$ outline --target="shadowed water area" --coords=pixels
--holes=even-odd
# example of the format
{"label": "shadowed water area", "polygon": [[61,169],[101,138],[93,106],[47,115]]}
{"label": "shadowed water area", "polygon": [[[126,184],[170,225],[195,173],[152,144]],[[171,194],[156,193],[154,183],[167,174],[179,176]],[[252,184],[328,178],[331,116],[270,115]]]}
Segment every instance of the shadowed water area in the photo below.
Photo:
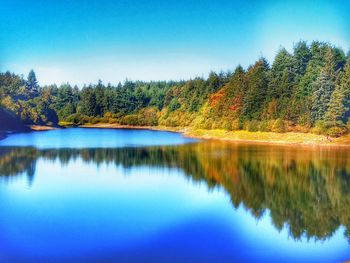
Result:
{"label": "shadowed water area", "polygon": [[64,130],[10,135],[0,143],[0,262],[231,262],[340,262],[350,259],[350,151],[345,148],[308,148],[304,147],[253,145],[212,141],[200,141],[184,138],[180,134],[156,131],[135,130],[64,129]]}

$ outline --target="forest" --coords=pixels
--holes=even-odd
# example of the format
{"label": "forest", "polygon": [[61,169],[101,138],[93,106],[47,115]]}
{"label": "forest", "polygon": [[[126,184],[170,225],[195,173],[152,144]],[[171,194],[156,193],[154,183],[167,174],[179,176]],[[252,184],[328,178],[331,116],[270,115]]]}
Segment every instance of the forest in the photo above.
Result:
{"label": "forest", "polygon": [[196,78],[185,81],[125,81],[116,85],[106,84],[99,80],[97,84],[85,85],[81,88],[69,84],[40,86],[35,73],[32,69],[26,78],[10,72],[0,73],[0,129],[10,129],[9,118],[18,126],[19,122],[25,125],[75,125],[104,123],[139,126],[189,127],[205,129],[215,129],[284,132],[292,131],[301,132],[309,132],[337,137],[348,133],[350,129],[350,54],[329,43],[316,41],[309,44],[304,40],[294,44],[293,52],[289,52],[284,48],[280,48],[271,64],[262,56],[255,63],[246,68],[238,66],[233,71],[223,72],[211,72],[207,78]]}

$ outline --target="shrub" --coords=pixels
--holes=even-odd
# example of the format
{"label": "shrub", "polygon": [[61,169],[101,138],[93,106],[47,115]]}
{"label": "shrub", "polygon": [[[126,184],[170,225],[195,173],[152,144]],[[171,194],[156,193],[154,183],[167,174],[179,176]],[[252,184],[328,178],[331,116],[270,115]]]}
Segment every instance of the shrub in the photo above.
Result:
{"label": "shrub", "polygon": [[271,131],[269,122],[267,121],[261,121],[259,125],[259,130],[263,132],[266,132]]}
{"label": "shrub", "polygon": [[277,132],[282,133],[286,131],[286,127],[285,122],[281,119],[276,119],[274,123],[273,122],[272,130],[273,132]]}
{"label": "shrub", "polygon": [[326,130],[326,127],[324,121],[320,120],[316,122],[314,128],[312,130],[313,133],[320,134],[324,134]]}
{"label": "shrub", "polygon": [[100,119],[99,117],[99,122],[104,123],[108,123],[109,122],[109,118],[107,117],[101,117]]}
{"label": "shrub", "polygon": [[318,121],[315,123],[315,127],[312,130],[314,133],[327,135],[333,137],[338,137],[347,133],[348,133],[349,130],[347,126],[343,123],[341,121],[337,122],[327,122],[320,120],[322,121]]}
{"label": "shrub", "polygon": [[208,118],[204,123],[204,128],[207,129],[212,129],[213,127],[214,121],[211,117],[210,119]]}
{"label": "shrub", "polygon": [[339,137],[347,133],[348,131],[347,127],[345,125],[341,127],[339,126],[332,127],[327,129],[325,133],[327,135],[333,137]]}
{"label": "shrub", "polygon": [[157,109],[153,107],[151,108],[146,108],[140,111],[139,115],[139,125],[155,126],[158,125],[158,117],[159,113]]}
{"label": "shrub", "polygon": [[309,115],[305,114],[301,116],[300,116],[298,120],[298,123],[299,125],[304,127],[311,128],[312,124],[311,117]]}
{"label": "shrub", "polygon": [[90,121],[91,124],[96,124],[100,122],[100,118],[97,117],[93,117]]}
{"label": "shrub", "polygon": [[259,122],[255,120],[250,120],[252,121],[246,121],[244,124],[244,129],[251,132],[255,132],[259,130]]}
{"label": "shrub", "polygon": [[222,125],[225,130],[227,130],[231,131],[232,129],[232,124],[230,120],[224,120],[222,124]]}
{"label": "shrub", "polygon": [[123,125],[132,125],[136,126],[139,125],[139,119],[137,114],[129,114],[131,115],[127,115],[121,118],[120,123]]}
{"label": "shrub", "polygon": [[114,118],[109,118],[108,123],[111,124],[117,124],[118,122],[118,120]]}
{"label": "shrub", "polygon": [[103,117],[110,118],[114,115],[110,112],[105,112],[104,115],[105,116]]}
{"label": "shrub", "polygon": [[236,119],[232,121],[231,126],[231,130],[240,130],[242,127],[241,128],[242,124],[238,119]]}
{"label": "shrub", "polygon": [[72,123],[76,125],[79,125],[84,124],[90,121],[90,118],[87,116],[79,113],[75,113],[73,114],[72,114],[65,118],[64,121],[66,121]]}

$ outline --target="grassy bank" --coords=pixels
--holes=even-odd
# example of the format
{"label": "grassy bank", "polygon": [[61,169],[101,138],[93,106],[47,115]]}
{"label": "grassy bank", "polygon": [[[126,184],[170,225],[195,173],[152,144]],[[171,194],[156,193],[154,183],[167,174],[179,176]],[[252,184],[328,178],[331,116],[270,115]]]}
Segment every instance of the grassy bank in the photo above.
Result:
{"label": "grassy bank", "polygon": [[331,138],[326,136],[309,133],[288,132],[286,133],[264,132],[235,131],[216,130],[191,129],[184,132],[186,136],[209,139],[215,139],[231,141],[250,142],[273,144],[300,145],[304,145],[315,146],[319,145],[330,146],[350,146],[350,136],[348,135],[338,138]]}
{"label": "grassy bank", "polygon": [[338,138],[332,138],[322,135],[307,133],[290,132],[284,133],[268,132],[264,132],[234,131],[229,131],[218,129],[214,130],[198,129],[179,127],[151,126],[128,126],[115,124],[100,123],[96,124],[86,124],[79,127],[92,128],[114,128],[119,129],[123,128],[138,129],[165,130],[166,131],[180,132],[184,134],[184,136],[205,139],[212,139],[239,142],[250,142],[268,144],[296,145],[315,146],[350,146],[350,135],[343,136]]}

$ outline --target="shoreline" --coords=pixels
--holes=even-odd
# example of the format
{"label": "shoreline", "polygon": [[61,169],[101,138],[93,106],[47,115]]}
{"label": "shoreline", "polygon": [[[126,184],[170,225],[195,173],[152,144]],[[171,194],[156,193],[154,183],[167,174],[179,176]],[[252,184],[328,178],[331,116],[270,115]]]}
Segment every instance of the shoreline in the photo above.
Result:
{"label": "shoreline", "polygon": [[100,123],[97,124],[89,124],[77,126],[83,128],[91,128],[114,129],[141,129],[165,131],[181,133],[185,137],[209,140],[216,140],[232,142],[251,143],[257,144],[272,145],[306,146],[311,147],[323,146],[340,147],[350,147],[350,135],[343,136],[338,138],[326,138],[328,136],[309,133],[291,132],[282,133],[268,132],[252,132],[241,130],[237,131],[215,130],[196,129],[188,127],[177,127],[155,126],[134,126]]}
{"label": "shoreline", "polygon": [[63,128],[64,127],[55,127],[51,126],[39,125],[30,125],[29,127],[31,131],[44,131],[55,130]]}
{"label": "shoreline", "polygon": [[[29,126],[31,131],[46,131],[72,127],[107,129],[134,129],[145,130],[164,131],[181,133],[184,137],[207,140],[214,140],[225,141],[235,143],[243,143],[267,145],[294,146],[313,147],[350,147],[350,134],[348,135],[337,138],[332,138],[328,139],[326,135],[319,135],[310,133],[290,132],[283,133],[267,132],[251,132],[242,130],[236,131],[230,131],[218,129],[209,130],[203,129],[196,129],[189,127],[178,127],[156,126],[137,126],[102,123],[96,124],[88,124],[76,126],[61,126],[55,127],[49,126],[35,125]],[[0,141],[6,138],[8,133],[0,133]]]}

